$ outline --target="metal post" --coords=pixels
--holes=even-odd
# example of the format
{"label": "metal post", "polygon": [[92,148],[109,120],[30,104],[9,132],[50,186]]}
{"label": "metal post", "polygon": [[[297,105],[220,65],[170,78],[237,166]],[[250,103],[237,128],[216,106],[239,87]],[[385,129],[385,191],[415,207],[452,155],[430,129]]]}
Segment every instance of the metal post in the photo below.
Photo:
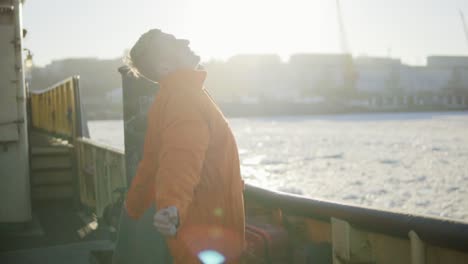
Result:
{"label": "metal post", "polygon": [[411,230],[408,235],[410,239],[411,249],[411,263],[414,264],[424,264],[425,262],[425,245],[421,239],[419,237],[415,231]]}
{"label": "metal post", "polygon": [[22,1],[18,0],[8,1],[12,5],[8,8],[2,10],[1,16],[12,16],[11,23],[0,26],[0,56],[5,62],[0,70],[0,111],[0,200],[2,203],[0,206],[0,222],[15,223],[27,222],[31,220],[31,207],[29,169],[29,150],[27,124],[26,97],[23,68],[22,43],[23,34],[22,31],[22,19],[21,15]]}

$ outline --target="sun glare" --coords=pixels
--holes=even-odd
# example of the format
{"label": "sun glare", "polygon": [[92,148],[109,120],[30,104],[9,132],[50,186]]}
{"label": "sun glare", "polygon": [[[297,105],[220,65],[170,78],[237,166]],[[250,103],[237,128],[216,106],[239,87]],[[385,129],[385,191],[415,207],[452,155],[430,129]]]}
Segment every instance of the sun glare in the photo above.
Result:
{"label": "sun glare", "polygon": [[230,1],[223,1],[203,0],[189,6],[192,16],[191,30],[186,32],[188,36],[192,41],[192,47],[205,58],[226,58],[234,54],[245,53],[275,53],[283,56],[298,52],[312,52],[316,51],[339,52],[337,40],[338,29],[336,23],[336,17],[334,1],[295,0],[286,2],[280,1],[267,1],[263,0],[251,1],[246,0]]}

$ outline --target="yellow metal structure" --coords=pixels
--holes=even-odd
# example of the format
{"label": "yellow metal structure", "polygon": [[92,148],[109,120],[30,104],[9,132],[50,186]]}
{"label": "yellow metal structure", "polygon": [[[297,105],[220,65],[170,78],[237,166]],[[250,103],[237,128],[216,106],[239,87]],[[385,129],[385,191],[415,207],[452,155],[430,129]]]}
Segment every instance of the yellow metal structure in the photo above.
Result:
{"label": "yellow metal structure", "polygon": [[78,123],[76,119],[78,110],[77,106],[78,84],[79,76],[75,76],[67,79],[42,91],[35,92],[31,92],[30,96],[31,108],[31,115],[32,127],[48,133],[71,138],[77,136]]}
{"label": "yellow metal structure", "polygon": [[98,217],[102,217],[105,207],[111,204],[118,196],[114,191],[119,188],[126,188],[125,163],[125,155],[122,151],[106,146],[97,143],[85,138],[78,138],[75,142],[75,147],[77,151],[78,161],[78,179],[80,198],[82,204],[94,210]]}

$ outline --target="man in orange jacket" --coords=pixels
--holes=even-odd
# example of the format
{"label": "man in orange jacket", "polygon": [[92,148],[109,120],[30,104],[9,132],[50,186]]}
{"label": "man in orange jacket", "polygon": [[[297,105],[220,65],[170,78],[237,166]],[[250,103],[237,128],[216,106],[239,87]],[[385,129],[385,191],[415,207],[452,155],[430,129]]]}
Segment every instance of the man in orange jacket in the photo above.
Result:
{"label": "man in orange jacket", "polygon": [[148,122],[143,155],[128,193],[125,206],[127,214],[134,219],[138,219],[150,206],[156,206],[156,212],[154,216],[154,226],[166,238],[174,263],[197,263],[215,259],[227,262],[238,262],[244,248],[244,229],[245,225],[243,191],[237,147],[233,134],[226,120],[203,86],[206,76],[206,72],[196,70],[200,58],[191,51],[187,40],[178,39],[157,29],[153,29],[142,35],[130,51],[129,58],[131,68],[138,75],[159,83],[160,88],[148,114]]}

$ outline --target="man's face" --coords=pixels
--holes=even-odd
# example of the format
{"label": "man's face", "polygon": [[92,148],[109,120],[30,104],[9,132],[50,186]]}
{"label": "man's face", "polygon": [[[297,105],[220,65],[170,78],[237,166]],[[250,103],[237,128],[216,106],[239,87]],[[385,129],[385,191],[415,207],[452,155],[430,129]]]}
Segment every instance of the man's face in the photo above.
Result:
{"label": "man's face", "polygon": [[154,60],[158,63],[165,64],[173,64],[192,67],[197,65],[200,61],[200,57],[193,52],[189,47],[190,42],[185,39],[176,39],[173,35],[161,32],[153,38],[153,48],[154,54],[150,54],[154,56]]}

